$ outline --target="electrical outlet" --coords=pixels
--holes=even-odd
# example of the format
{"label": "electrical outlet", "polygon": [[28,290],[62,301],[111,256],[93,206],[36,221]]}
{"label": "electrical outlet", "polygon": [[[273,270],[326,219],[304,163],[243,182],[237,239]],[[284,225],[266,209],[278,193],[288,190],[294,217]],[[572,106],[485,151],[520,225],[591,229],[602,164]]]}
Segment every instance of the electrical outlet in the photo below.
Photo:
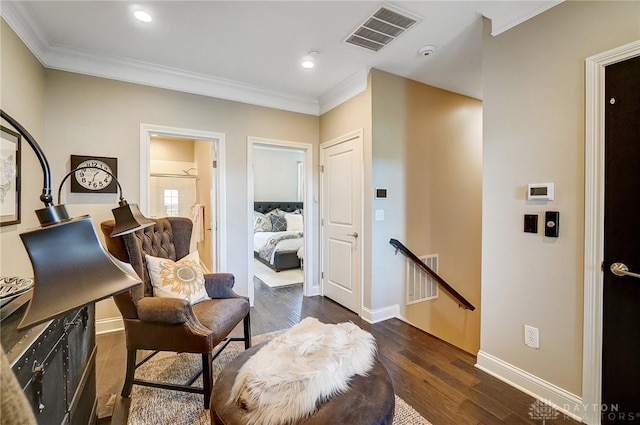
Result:
{"label": "electrical outlet", "polygon": [[535,348],[539,348],[539,329],[525,324],[524,329],[524,340],[525,344],[531,347]]}

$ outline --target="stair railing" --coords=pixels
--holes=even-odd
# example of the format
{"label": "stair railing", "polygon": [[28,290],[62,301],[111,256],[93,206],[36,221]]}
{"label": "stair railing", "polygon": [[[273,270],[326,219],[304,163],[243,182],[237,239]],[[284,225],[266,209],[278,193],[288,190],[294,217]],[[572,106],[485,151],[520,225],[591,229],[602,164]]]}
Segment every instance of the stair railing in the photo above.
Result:
{"label": "stair railing", "polygon": [[475,307],[440,276],[422,261],[411,251],[407,247],[397,240],[392,238],[389,242],[396,250],[396,255],[398,251],[402,252],[405,256],[411,260],[421,269],[432,277],[439,285],[442,288],[457,301],[460,306],[469,310],[474,311]]}

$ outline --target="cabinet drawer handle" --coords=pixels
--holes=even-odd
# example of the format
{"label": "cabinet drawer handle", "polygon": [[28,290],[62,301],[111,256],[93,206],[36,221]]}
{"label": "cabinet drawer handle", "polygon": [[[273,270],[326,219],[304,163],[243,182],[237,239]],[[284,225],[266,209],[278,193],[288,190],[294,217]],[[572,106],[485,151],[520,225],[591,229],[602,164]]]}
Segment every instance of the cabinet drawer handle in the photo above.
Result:
{"label": "cabinet drawer handle", "polygon": [[42,401],[43,395],[43,387],[42,382],[45,371],[44,369],[44,365],[39,365],[37,361],[34,361],[32,372],[34,376],[34,388],[36,395],[38,412],[40,413],[44,410],[45,406]]}

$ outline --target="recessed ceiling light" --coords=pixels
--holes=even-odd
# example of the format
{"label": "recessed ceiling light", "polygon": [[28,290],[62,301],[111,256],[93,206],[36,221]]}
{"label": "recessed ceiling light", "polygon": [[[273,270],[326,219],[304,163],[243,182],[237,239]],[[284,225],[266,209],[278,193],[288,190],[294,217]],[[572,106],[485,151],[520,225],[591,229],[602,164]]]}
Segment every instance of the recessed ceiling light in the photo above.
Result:
{"label": "recessed ceiling light", "polygon": [[140,21],[147,23],[152,21],[152,18],[150,14],[142,10],[137,10],[133,12],[134,17]]}
{"label": "recessed ceiling light", "polygon": [[301,65],[303,68],[310,69],[314,67],[315,67],[315,59],[319,53],[316,51],[309,51],[307,55],[306,55],[302,58]]}

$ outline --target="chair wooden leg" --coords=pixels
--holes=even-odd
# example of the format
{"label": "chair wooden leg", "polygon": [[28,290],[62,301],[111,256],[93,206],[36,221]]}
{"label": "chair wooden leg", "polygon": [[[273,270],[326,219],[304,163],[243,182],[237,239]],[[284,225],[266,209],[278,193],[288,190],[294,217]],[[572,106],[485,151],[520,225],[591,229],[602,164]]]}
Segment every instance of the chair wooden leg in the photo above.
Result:
{"label": "chair wooden leg", "polygon": [[127,398],[130,394],[132,389],[135,372],[136,364],[136,359],[137,349],[127,349],[127,362],[125,380],[121,395],[123,397]]}
{"label": "chair wooden leg", "polygon": [[205,409],[209,409],[211,400],[211,394],[213,386],[212,369],[212,356],[211,352],[206,354],[202,354],[202,373],[203,385],[204,407]]}
{"label": "chair wooden leg", "polygon": [[247,314],[243,320],[245,349],[245,350],[251,347],[251,336],[250,317],[250,313],[247,313]]}

